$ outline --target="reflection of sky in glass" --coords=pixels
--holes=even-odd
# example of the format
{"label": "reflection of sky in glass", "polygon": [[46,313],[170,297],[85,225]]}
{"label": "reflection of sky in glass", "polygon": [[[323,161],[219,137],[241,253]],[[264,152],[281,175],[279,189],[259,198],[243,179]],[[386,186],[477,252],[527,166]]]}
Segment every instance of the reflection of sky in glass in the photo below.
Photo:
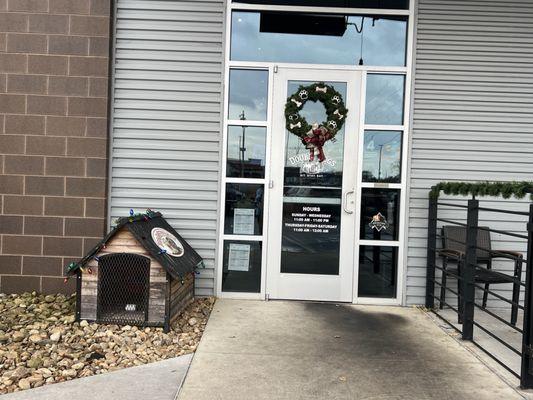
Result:
{"label": "reflection of sky in glass", "polygon": [[365,118],[366,124],[403,125],[404,88],[405,77],[401,75],[369,74],[367,80]]}
{"label": "reflection of sky in glass", "polygon": [[[343,165],[344,131],[344,126],[335,136],[335,141],[331,140],[327,141],[323,147],[326,160],[322,163],[323,173],[328,173],[342,171]],[[296,166],[300,167],[305,162],[309,160],[310,150],[306,149],[300,138],[287,131],[286,163],[286,167],[292,167]],[[299,114],[306,119],[309,124],[316,122],[320,124],[327,119],[325,107],[321,102],[317,102],[307,101]],[[296,91],[300,85],[306,86],[315,82],[289,81],[287,95],[289,96]],[[326,82],[325,83],[332,86],[342,95],[343,99],[346,99],[346,83],[338,83]],[[299,155],[304,155],[296,165],[290,163],[289,158]]]}
{"label": "reflection of sky in glass", "polygon": [[409,0],[233,0],[234,3],[264,4],[275,5],[307,6],[321,7],[368,8],[393,9],[409,9]]}
{"label": "reflection of sky in glass", "polygon": [[266,120],[267,112],[267,103],[268,71],[258,70],[253,70],[231,69],[230,74],[229,105],[228,119],[241,119],[241,115],[244,111],[244,119],[249,120],[262,121]]}
{"label": "reflection of sky in glass", "polygon": [[[407,21],[402,20],[386,19],[382,17],[373,21],[371,17],[364,17],[363,34],[358,33],[353,25],[348,26],[343,36],[312,35],[259,32],[260,13],[254,12],[233,12],[232,17],[231,52],[231,60],[250,61],[260,61],[325,64],[342,64],[353,65],[358,64],[361,57],[361,41],[363,36],[363,59],[365,65],[386,66],[405,66]],[[347,22],[356,24],[360,29],[363,16],[349,16]]]}
{"label": "reflection of sky in glass", "polygon": [[363,180],[369,182],[381,181],[388,182],[399,182],[401,149],[401,143],[402,133],[398,131],[385,132],[383,131],[365,131],[364,141],[363,174]]}
{"label": "reflection of sky in glass", "polygon": [[[228,129],[228,136],[227,157],[228,161],[241,160],[245,163],[263,166],[265,165],[266,143],[266,127],[252,127],[230,126]],[[244,147],[244,151],[241,151],[241,147]],[[244,135],[244,146],[242,146]]]}

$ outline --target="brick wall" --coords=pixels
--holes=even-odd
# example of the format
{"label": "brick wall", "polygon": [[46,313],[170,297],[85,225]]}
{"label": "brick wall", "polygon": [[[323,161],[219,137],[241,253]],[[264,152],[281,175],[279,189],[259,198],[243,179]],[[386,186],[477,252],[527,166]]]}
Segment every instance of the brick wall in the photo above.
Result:
{"label": "brick wall", "polygon": [[110,0],[0,0],[0,269],[0,292],[42,291],[46,293],[75,291],[74,279],[65,286],[61,277],[63,266],[84,254],[104,232],[107,156],[107,101]]}

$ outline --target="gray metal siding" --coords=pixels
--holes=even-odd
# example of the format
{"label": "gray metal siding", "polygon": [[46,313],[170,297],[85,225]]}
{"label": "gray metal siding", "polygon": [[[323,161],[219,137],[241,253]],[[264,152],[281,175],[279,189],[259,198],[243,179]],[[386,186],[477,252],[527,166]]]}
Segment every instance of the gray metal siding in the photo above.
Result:
{"label": "gray metal siding", "polygon": [[214,294],[215,254],[217,232],[220,155],[223,54],[223,34],[224,0],[155,1],[151,0],[118,0],[116,4],[115,53],[112,122],[110,204],[110,218],[127,215],[130,208],[140,211],[149,208],[160,211],[178,231],[204,258],[206,265],[196,280],[196,293],[201,296]]}
{"label": "gray metal siding", "polygon": [[[408,219],[407,304],[420,304],[424,302],[427,207],[427,193],[430,186],[442,180],[470,181],[485,180],[533,180],[533,3],[529,0],[491,0],[487,1],[465,0],[418,0],[413,122],[411,137],[409,214]],[[480,213],[482,223],[498,229],[517,230],[524,227],[521,217]],[[525,245],[500,235],[492,234],[494,247],[524,251]],[[504,207],[527,210],[527,200],[521,201],[512,200],[503,202]],[[497,199],[489,199],[488,205],[497,207],[503,201]],[[446,216],[454,218],[457,214],[446,211]],[[511,268],[502,263],[499,268]]]}

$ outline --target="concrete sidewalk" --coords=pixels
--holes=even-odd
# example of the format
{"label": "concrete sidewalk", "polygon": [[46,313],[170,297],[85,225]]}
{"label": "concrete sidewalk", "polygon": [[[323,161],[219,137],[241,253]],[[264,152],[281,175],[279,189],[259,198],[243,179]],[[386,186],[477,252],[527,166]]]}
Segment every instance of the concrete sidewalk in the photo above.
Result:
{"label": "concrete sidewalk", "polygon": [[174,400],[186,374],[193,354],[183,356],[127,369],[51,385],[6,395],[0,396],[0,400],[120,400],[124,399],[131,400]]}
{"label": "concrete sidewalk", "polygon": [[514,389],[508,386],[475,357],[444,332],[419,309],[409,308],[339,305],[302,302],[219,300],[216,304],[179,396],[179,400],[251,399],[302,400],[334,399],[455,400],[510,400],[525,398]]}

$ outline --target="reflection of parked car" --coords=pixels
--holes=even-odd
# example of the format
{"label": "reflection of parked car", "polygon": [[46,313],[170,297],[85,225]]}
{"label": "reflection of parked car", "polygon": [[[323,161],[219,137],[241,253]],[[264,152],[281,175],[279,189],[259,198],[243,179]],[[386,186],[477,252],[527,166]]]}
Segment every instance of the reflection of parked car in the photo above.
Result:
{"label": "reflection of parked car", "polygon": [[388,176],[383,177],[379,178],[374,175],[372,171],[364,170],[363,171],[363,181],[366,182],[376,182],[391,183],[395,183],[400,182],[400,176],[399,172],[394,175]]}
{"label": "reflection of parked car", "polygon": [[264,167],[262,164],[263,160],[259,159],[250,159],[243,162],[239,160],[235,159],[228,159],[227,170],[228,176],[233,177],[260,178],[264,178]]}
{"label": "reflection of parked car", "polygon": [[286,185],[284,195],[287,197],[312,197],[312,188],[297,186],[291,186],[287,187]]}
{"label": "reflection of parked car", "polygon": [[312,253],[320,253],[331,252],[335,254],[338,253],[340,236],[339,234],[308,233],[294,232],[284,232],[282,243],[282,251],[293,253],[303,253],[307,254]]}
{"label": "reflection of parked car", "polygon": [[262,185],[256,190],[255,197],[255,214],[258,219],[262,218],[262,205],[263,203],[264,189]]}
{"label": "reflection of parked car", "polygon": [[228,185],[226,192],[226,202],[232,204],[230,203],[235,203],[245,198],[245,193],[244,193],[239,190],[238,190],[236,185]]}
{"label": "reflection of parked car", "polygon": [[314,174],[302,173],[300,167],[285,166],[285,170],[284,185],[305,185],[309,186],[332,187],[342,187],[342,171],[330,172],[322,172],[318,174]]}
{"label": "reflection of parked car", "polygon": [[[284,192],[285,202],[290,201],[286,198],[294,197],[311,198],[320,199],[321,204],[340,204],[341,190],[336,188],[323,188],[300,186],[284,186]],[[331,201],[326,201],[329,199]]]}
{"label": "reflection of parked car", "polygon": [[[228,230],[233,231],[233,214],[235,209],[254,209],[254,229],[257,234],[263,214],[263,204],[264,190],[263,185],[251,184],[228,184],[226,192],[226,221],[225,223]],[[240,191],[241,188],[245,189],[247,191]]]}

